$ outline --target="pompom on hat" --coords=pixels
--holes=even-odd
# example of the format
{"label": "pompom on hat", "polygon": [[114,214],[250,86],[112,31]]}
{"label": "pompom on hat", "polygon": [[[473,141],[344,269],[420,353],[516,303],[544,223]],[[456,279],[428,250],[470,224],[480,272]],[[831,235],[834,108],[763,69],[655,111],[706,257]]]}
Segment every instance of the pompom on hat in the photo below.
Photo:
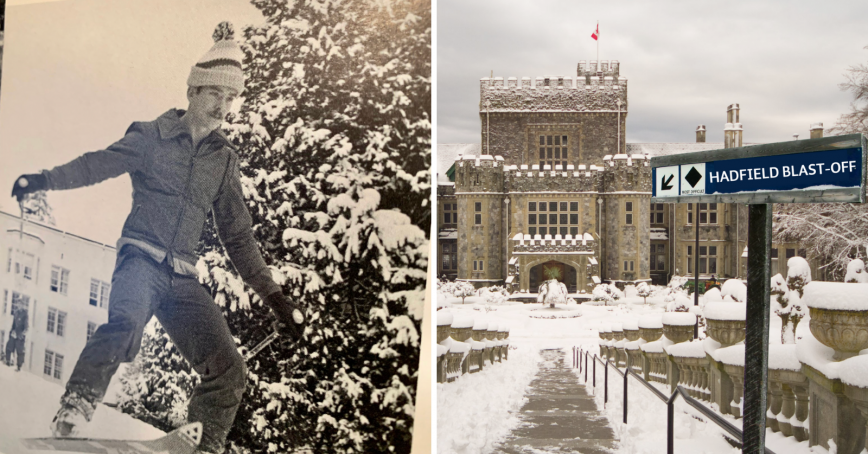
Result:
{"label": "pompom on hat", "polygon": [[190,87],[207,86],[221,86],[233,88],[240,94],[244,89],[242,66],[244,55],[239,46],[234,40],[234,31],[230,22],[221,22],[216,28],[212,36],[215,42],[214,46],[192,67],[187,83]]}

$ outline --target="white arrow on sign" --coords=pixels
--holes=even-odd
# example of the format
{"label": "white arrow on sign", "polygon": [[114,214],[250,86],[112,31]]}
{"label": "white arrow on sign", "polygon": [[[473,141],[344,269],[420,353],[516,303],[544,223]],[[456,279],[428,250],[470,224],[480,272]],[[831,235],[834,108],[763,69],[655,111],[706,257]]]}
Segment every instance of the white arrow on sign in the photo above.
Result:
{"label": "white arrow on sign", "polygon": [[654,182],[656,195],[657,197],[674,196],[679,196],[679,179],[678,174],[679,166],[669,166],[656,168],[656,177]]}

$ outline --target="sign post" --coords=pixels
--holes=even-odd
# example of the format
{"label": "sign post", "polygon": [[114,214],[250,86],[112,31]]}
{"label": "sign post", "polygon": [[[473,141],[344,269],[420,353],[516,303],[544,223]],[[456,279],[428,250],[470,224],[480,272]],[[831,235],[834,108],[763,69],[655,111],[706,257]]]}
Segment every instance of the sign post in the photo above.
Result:
{"label": "sign post", "polygon": [[[773,203],[804,203],[865,202],[868,179],[868,160],[865,137],[860,134],[846,135],[657,157],[651,159],[653,186],[651,203],[749,203],[746,323],[742,453],[763,454],[765,447],[765,424],[768,383],[768,351],[770,307],[770,259]],[[699,219],[697,210],[694,220],[698,225]]]}

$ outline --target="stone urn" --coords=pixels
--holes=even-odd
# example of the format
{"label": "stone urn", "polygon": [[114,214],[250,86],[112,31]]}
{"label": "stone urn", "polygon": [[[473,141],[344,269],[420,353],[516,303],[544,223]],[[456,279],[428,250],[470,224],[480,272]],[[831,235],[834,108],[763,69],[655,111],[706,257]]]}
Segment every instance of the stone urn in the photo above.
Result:
{"label": "stone urn", "polygon": [[[677,312],[664,313],[663,320],[663,333],[668,339],[674,343],[679,343],[688,341],[693,339],[694,327],[696,321],[696,317],[693,313]],[[689,323],[692,318],[693,322]]]}
{"label": "stone urn", "polygon": [[639,320],[637,325],[638,327],[640,337],[647,342],[653,342],[659,340],[663,334],[663,325],[660,316],[647,316]]}
{"label": "stone urn", "polygon": [[623,330],[619,327],[613,327],[612,332],[612,340],[617,341],[615,342],[619,341],[624,340],[624,334]]}
{"label": "stone urn", "polygon": [[720,343],[722,348],[737,344],[745,339],[745,304],[736,302],[735,303],[723,302],[711,302],[706,304],[703,314],[706,319],[706,334],[714,340]]}
{"label": "stone urn", "polygon": [[639,340],[640,336],[640,331],[637,327],[637,329],[624,329],[623,331],[624,335],[629,342],[634,342]]}
{"label": "stone urn", "polygon": [[835,350],[833,360],[840,361],[855,356],[862,350],[868,347],[868,284],[825,282],[812,282],[805,286],[803,301],[810,309],[810,329],[815,338],[823,344]]}

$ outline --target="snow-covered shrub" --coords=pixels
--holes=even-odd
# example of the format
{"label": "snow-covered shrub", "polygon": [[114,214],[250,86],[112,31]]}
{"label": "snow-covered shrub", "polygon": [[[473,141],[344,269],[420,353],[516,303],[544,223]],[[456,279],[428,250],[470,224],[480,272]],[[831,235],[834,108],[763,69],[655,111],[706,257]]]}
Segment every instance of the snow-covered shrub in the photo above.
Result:
{"label": "snow-covered shrub", "polygon": [[650,285],[646,282],[640,282],[636,287],[636,295],[643,298],[643,302],[647,305],[647,297],[651,295],[652,291]]}
{"label": "snow-covered shrub", "polygon": [[853,259],[848,263],[846,276],[845,277],[844,282],[849,283],[868,283],[868,273],[866,271],[864,262],[860,259]]}
{"label": "snow-covered shrub", "polygon": [[694,303],[690,297],[683,293],[675,293],[672,301],[667,304],[666,311],[669,312],[689,312]]}
{"label": "snow-covered shrub", "polygon": [[592,290],[593,301],[602,301],[606,305],[624,297],[624,294],[616,286],[609,284],[599,284]]}
{"label": "snow-covered shrub", "polygon": [[200,377],[192,372],[191,368],[171,341],[168,335],[159,323],[154,319],[146,328],[143,335],[140,353],[119,378],[121,389],[117,396],[118,409],[163,431],[171,431],[187,422],[187,404],[192,395],[193,388],[200,382]]}
{"label": "snow-covered shrub", "polygon": [[668,285],[657,294],[662,297],[665,303],[670,303],[674,301],[677,294],[687,295],[686,291],[682,286],[689,281],[689,277],[683,276],[673,275]]}
{"label": "snow-covered shrub", "polygon": [[541,303],[549,304],[551,308],[555,308],[555,304],[568,304],[568,297],[567,299],[568,292],[565,284],[555,279],[551,279],[544,282],[539,288],[537,301]]}
{"label": "snow-covered shrub", "polygon": [[482,297],[489,304],[500,304],[504,302],[509,297],[509,292],[502,287],[496,286],[492,286],[487,288],[483,288],[478,291],[478,296]]}
{"label": "snow-covered shrub", "polygon": [[746,302],[747,288],[745,284],[740,279],[729,279],[723,283],[720,289],[721,294],[725,300],[728,295],[732,301]]}
{"label": "snow-covered shrub", "polygon": [[720,289],[715,287],[706,291],[703,296],[706,303],[711,302],[719,302],[723,301],[723,297],[721,293]]}
{"label": "snow-covered shrub", "polygon": [[800,320],[807,315],[807,306],[801,302],[804,292],[804,286],[811,282],[811,271],[808,263],[803,257],[795,256],[787,261],[788,271],[786,283],[782,283],[777,274],[773,279],[771,283],[773,294],[777,295],[777,302],[780,307],[774,311],[782,320],[781,344],[792,344],[796,342],[795,333]]}
{"label": "snow-covered shrub", "polygon": [[475,287],[471,283],[464,281],[457,281],[455,285],[452,290],[452,296],[462,299],[462,304],[464,304],[466,297],[475,295],[476,291]]}

